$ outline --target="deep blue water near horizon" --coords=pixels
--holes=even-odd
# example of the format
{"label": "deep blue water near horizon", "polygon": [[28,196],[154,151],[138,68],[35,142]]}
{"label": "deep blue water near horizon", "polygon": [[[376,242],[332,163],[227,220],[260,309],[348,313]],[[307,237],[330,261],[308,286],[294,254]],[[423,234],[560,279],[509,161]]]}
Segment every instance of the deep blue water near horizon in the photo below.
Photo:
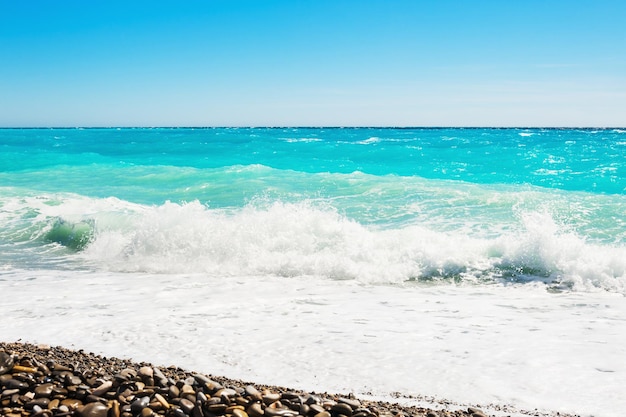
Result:
{"label": "deep blue water near horizon", "polygon": [[379,283],[432,282],[450,283],[545,282],[550,288],[626,292],[626,129],[462,128],[95,128],[87,129],[0,129],[0,269],[61,268],[129,272],[174,273],[178,271],[229,276],[247,275],[314,276]]}

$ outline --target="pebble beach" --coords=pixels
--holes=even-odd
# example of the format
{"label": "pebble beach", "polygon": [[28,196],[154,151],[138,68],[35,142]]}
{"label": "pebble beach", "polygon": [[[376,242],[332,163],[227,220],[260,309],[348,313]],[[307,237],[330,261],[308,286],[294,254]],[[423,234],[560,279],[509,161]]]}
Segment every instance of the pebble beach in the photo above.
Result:
{"label": "pebble beach", "polygon": [[[357,398],[353,395],[305,392],[293,389],[234,380],[221,376],[206,375],[172,366],[165,367],[123,359],[102,356],[82,351],[44,345],[0,342],[0,415],[6,417],[58,417],[65,416],[92,417],[152,417],[157,416],[180,417],[299,417],[478,417],[510,415],[504,407],[494,414],[472,407],[457,409],[453,407],[434,409]],[[514,415],[547,416],[539,412],[521,412],[517,410]],[[577,417],[553,412],[552,416]]]}

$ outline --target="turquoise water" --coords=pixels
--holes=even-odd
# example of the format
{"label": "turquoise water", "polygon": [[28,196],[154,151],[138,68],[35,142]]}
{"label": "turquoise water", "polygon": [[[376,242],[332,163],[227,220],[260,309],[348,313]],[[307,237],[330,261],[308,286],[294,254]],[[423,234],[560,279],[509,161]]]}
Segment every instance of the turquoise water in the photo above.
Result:
{"label": "turquoise water", "polygon": [[245,275],[316,276],[378,283],[435,282],[449,283],[542,282],[554,289],[626,291],[626,129],[460,129],[284,128],[139,129],[0,129],[0,268],[62,268],[127,272],[193,272],[229,276]]}

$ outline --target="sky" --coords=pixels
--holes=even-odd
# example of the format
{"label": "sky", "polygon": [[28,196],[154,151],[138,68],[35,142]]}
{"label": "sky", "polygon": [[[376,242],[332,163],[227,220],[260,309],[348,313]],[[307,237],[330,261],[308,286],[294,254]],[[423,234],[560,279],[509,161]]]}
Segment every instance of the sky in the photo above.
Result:
{"label": "sky", "polygon": [[626,2],[622,0],[254,0],[135,0],[0,0],[0,127],[113,126],[485,126],[626,127]]}

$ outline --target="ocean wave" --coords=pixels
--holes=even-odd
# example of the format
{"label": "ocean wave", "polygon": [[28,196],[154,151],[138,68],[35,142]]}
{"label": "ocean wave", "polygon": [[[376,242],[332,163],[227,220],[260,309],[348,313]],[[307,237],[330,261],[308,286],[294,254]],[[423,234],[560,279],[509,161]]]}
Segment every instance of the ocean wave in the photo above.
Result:
{"label": "ocean wave", "polygon": [[[550,212],[539,210],[520,210],[518,226],[510,225],[491,235],[469,233],[467,228],[440,229],[423,221],[385,227],[363,224],[347,217],[326,201],[283,202],[260,199],[240,208],[213,209],[197,201],[146,206],[117,199],[91,199],[86,197],[54,196],[54,198],[23,198],[13,202],[22,207],[9,216],[6,203],[3,217],[7,226],[0,237],[4,245],[27,246],[40,249],[38,261],[56,267],[61,260],[73,266],[120,272],[141,272],[171,274],[198,273],[224,277],[270,275],[287,277],[316,276],[336,280],[352,280],[369,284],[404,284],[411,283],[476,284],[542,282],[552,289],[585,291],[602,290],[626,294],[626,249],[625,245],[593,243],[559,224]],[[19,250],[3,254],[4,264],[12,262],[9,258]],[[81,240],[76,242],[71,239],[73,231],[80,232]]]}

